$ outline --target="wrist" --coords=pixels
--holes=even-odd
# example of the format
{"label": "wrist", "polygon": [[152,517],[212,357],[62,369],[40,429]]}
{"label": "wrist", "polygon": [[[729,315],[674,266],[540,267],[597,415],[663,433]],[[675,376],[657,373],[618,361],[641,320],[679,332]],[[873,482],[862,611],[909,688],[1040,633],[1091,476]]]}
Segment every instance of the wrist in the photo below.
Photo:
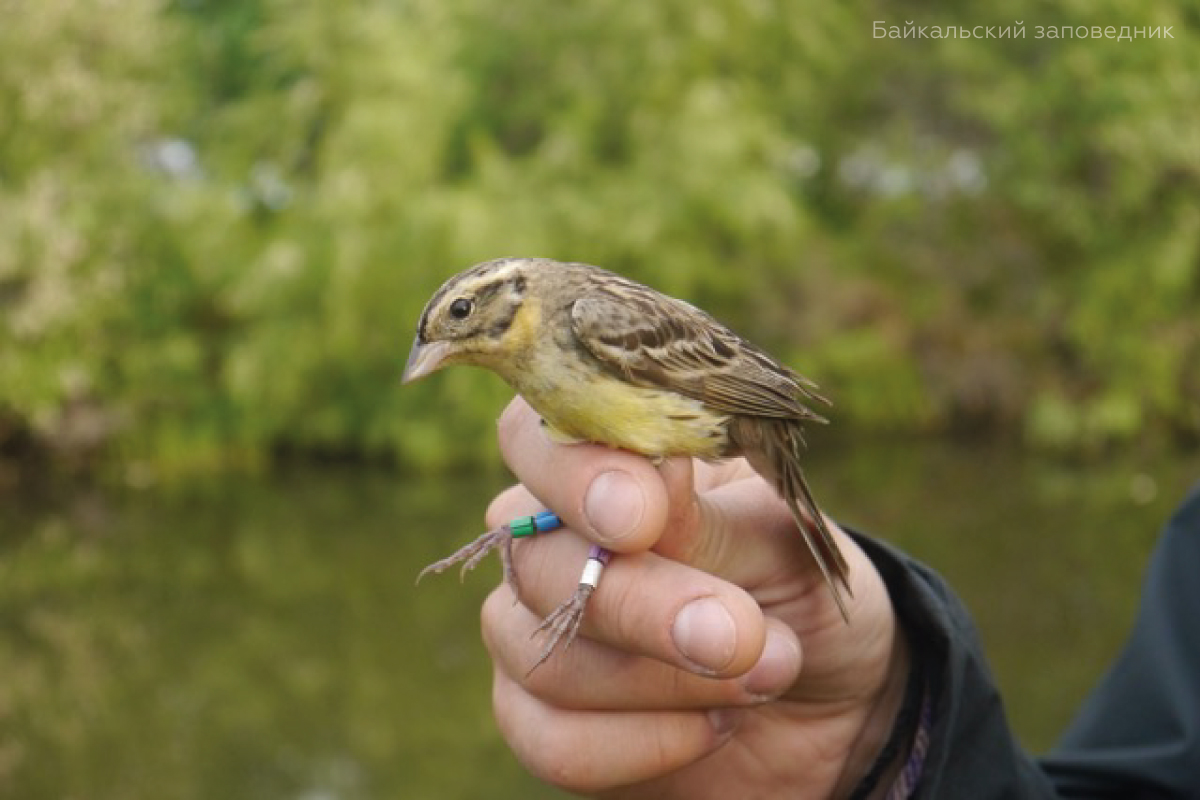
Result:
{"label": "wrist", "polygon": [[922,689],[907,640],[898,626],[894,630],[892,647],[883,682],[867,713],[857,739],[851,747],[835,795],[864,800],[883,797],[904,765],[912,730],[906,718],[914,715],[905,713],[908,705],[919,705]]}

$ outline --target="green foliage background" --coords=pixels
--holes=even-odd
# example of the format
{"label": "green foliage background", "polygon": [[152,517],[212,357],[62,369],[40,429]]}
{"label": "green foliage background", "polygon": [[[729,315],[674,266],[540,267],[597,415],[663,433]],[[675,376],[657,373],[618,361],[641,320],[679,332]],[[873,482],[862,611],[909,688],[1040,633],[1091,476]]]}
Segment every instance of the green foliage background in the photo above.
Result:
{"label": "green foliage background", "polygon": [[[476,261],[507,254],[545,255],[606,265],[706,307],[822,383],[834,400],[837,426],[860,431],[1003,431],[1037,445],[1087,450],[1134,440],[1196,442],[1200,415],[1200,9],[1160,0],[990,6],[664,0],[655,3],[450,0],[364,0],[346,5],[302,0],[12,0],[0,31],[0,447],[12,453],[48,452],[84,468],[115,466],[130,479],[267,464],[280,451],[370,455],[429,470],[493,459],[491,427],[508,390],[492,377],[455,371],[402,390],[397,380],[423,300],[448,275]],[[1024,21],[1024,39],[874,39],[873,21],[899,25],[911,18],[919,25],[1005,26]],[[1173,39],[1034,39],[1034,25],[1172,27]]]}

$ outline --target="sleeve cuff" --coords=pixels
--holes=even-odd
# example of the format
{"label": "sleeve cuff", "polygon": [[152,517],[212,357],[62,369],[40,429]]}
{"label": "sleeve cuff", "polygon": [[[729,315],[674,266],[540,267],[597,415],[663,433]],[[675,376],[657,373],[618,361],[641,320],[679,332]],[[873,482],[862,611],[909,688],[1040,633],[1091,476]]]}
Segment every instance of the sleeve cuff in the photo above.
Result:
{"label": "sleeve cuff", "polygon": [[1056,796],[1052,786],[1034,761],[1020,748],[1009,727],[1001,700],[976,631],[965,606],[937,573],[887,544],[857,532],[848,531],[882,575],[900,626],[923,670],[928,702],[928,749],[909,797],[1036,798]]}

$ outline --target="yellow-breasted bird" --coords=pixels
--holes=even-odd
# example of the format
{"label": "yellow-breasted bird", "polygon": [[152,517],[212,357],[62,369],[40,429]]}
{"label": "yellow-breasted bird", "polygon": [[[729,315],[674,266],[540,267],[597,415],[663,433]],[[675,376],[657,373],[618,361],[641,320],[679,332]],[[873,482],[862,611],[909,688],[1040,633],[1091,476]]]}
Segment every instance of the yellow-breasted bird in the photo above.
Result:
{"label": "yellow-breasted bird", "polygon": [[[600,443],[652,457],[689,456],[709,460],[743,456],[758,473],[772,483],[789,508],[844,618],[849,619],[841,590],[849,592],[848,567],[813,498],[801,469],[802,424],[824,420],[806,405],[813,401],[827,403],[813,384],[694,306],[598,267],[539,258],[504,258],[481,263],[449,279],[430,299],[421,316],[402,380],[409,382],[450,364],[469,364],[489,368],[508,382],[542,417],[549,434],[558,441]],[[579,591],[542,623],[552,634],[534,669],[564,637],[568,645],[579,627],[586,602],[598,578],[598,566],[581,581]],[[508,528],[493,530],[425,571],[440,571],[457,562],[473,568],[489,550],[500,546],[506,579],[515,583]]]}

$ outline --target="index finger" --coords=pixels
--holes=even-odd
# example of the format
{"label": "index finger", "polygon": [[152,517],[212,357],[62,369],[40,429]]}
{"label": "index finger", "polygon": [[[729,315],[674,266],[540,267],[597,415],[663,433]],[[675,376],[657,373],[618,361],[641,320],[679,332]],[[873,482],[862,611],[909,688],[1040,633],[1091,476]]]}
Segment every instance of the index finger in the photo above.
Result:
{"label": "index finger", "polygon": [[[518,395],[499,417],[498,430],[501,454],[508,466],[533,495],[562,518],[566,525],[599,545],[616,552],[637,552],[647,550],[656,543],[668,520],[668,491],[661,474],[648,459],[628,452],[593,444],[564,445],[550,441],[536,412]],[[496,525],[505,520],[489,520],[488,525]]]}

